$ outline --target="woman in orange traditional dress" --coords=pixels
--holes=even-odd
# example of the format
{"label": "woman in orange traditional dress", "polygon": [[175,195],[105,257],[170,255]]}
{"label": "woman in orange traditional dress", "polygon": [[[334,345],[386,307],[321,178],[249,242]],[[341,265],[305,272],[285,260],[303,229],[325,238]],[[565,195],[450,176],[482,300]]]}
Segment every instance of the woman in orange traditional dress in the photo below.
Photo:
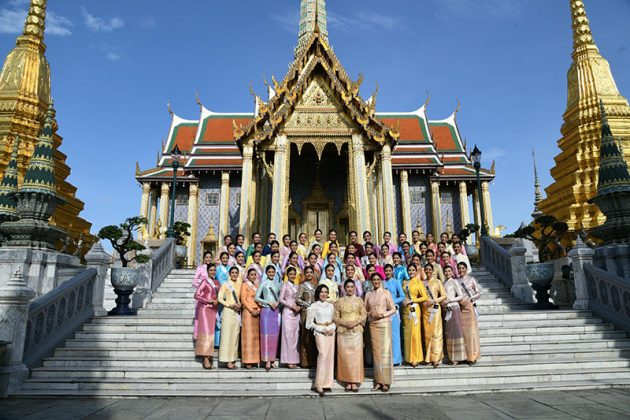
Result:
{"label": "woman in orange traditional dress", "polygon": [[243,307],[242,316],[241,349],[241,362],[248,370],[260,363],[260,342],[259,327],[261,307],[255,301],[257,289],[259,284],[257,280],[258,274],[256,268],[250,268],[247,273],[247,278],[241,288],[241,302]]}

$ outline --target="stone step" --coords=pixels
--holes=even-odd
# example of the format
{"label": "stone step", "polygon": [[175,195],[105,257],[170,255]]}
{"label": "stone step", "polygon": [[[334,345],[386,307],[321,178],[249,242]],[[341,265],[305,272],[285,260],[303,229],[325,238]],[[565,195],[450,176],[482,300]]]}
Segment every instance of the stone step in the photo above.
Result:
{"label": "stone step", "polygon": [[[129,357],[134,355],[138,357],[159,357],[168,351],[169,356],[182,357],[193,355],[193,347],[192,342],[172,341],[163,341],[158,344],[153,341],[130,341],[105,343],[97,341],[79,341],[67,340],[68,346],[56,349],[54,355],[59,356],[94,357]],[[588,347],[589,350],[616,349],[630,350],[630,340],[597,340],[593,341],[569,341],[557,342],[523,343],[481,344],[481,354],[507,354],[508,352],[529,353],[565,351],[577,351]]]}
{"label": "stone step", "polygon": [[[133,369],[142,367],[164,369],[199,368],[200,363],[190,353],[184,357],[167,356],[163,354],[152,358],[147,358],[134,356],[110,358],[94,357],[60,356],[44,359],[43,367],[62,367],[71,369],[83,367],[104,368],[112,369],[116,368]],[[621,358],[630,358],[630,350],[612,349],[593,351],[583,349],[579,351],[557,351],[553,353],[537,352],[522,353],[514,352],[496,355],[485,353],[479,363],[494,365],[499,364],[516,364],[520,363],[531,364],[538,364],[554,362],[568,363],[572,361],[597,361],[604,364],[606,360]]]}
{"label": "stone step", "polygon": [[[436,395],[450,393],[455,393],[459,395],[464,395],[476,393],[499,393],[525,391],[539,391],[537,392],[560,390],[608,389],[619,387],[626,387],[630,385],[630,379],[613,379],[604,382],[595,380],[552,381],[537,383],[497,384],[477,385],[471,389],[463,388],[454,390],[447,385],[434,386],[429,389],[423,386],[399,387],[395,384],[389,391],[389,395]],[[243,393],[239,391],[232,391],[226,390],[213,393],[202,389],[185,391],[171,390],[165,391],[157,390],[74,390],[71,395],[75,397],[118,398],[149,398],[154,397],[158,398],[179,397],[220,397],[226,399],[243,399]],[[35,390],[17,391],[12,394],[16,397],[67,397],[70,393],[66,390],[47,390]],[[290,398],[296,396],[294,390],[269,390],[264,393],[266,398]],[[326,398],[343,398],[348,396],[341,387],[335,387],[332,392],[326,394]],[[372,392],[370,386],[361,388],[360,395],[383,395],[380,391]],[[302,395],[309,398],[316,395],[312,393]]]}
{"label": "stone step", "polygon": [[[482,340],[495,338],[507,340],[522,341],[530,339],[537,341],[571,339],[567,337],[596,337],[599,335],[610,334],[610,337],[622,338],[626,338],[627,334],[622,331],[615,331],[613,325],[596,325],[592,326],[562,327],[558,328],[554,327],[534,329],[505,329],[490,331],[484,330],[480,331],[480,336]],[[129,332],[125,331],[108,332],[80,331],[74,334],[76,339],[111,340],[158,340],[178,338],[182,340],[189,340],[193,331],[176,331],[168,333],[164,332],[138,331]]]}
{"label": "stone step", "polygon": [[[225,379],[218,381],[212,378],[200,379],[196,378],[192,380],[186,379],[113,379],[101,380],[97,378],[57,378],[53,381],[46,378],[32,378],[24,383],[23,390],[66,390],[70,392],[77,390],[185,390],[196,391],[200,389],[207,391],[214,391],[237,390],[243,393],[250,391],[261,391],[281,389],[291,390],[296,394],[311,394],[312,379],[303,380],[288,378],[276,379],[272,381],[266,379],[238,378],[233,380]],[[448,379],[448,384],[455,392],[460,387],[469,387],[477,385],[533,383],[555,381],[572,381],[597,380],[601,381],[619,379],[630,380],[630,374],[627,369],[567,369],[557,373],[538,370],[530,370],[526,372],[519,372],[506,377],[504,373],[491,373],[480,375],[472,369],[465,373],[459,372],[457,376],[435,373],[419,380],[415,378],[395,377],[395,387],[415,387],[422,386],[428,389],[435,385],[444,385],[444,381]],[[365,380],[361,386],[368,388],[371,384],[372,380]],[[335,384],[335,389],[341,385]]]}
{"label": "stone step", "polygon": [[[45,367],[34,369],[30,377],[36,379],[51,378],[87,378],[164,379],[214,379],[218,380],[259,379],[271,381],[280,379],[309,380],[315,374],[315,370],[278,368],[267,372],[262,368],[244,370],[239,360],[236,365],[242,368],[233,371],[219,368],[216,360],[213,365],[216,369],[209,371],[202,369],[198,361],[194,367],[169,369],[154,367],[142,367],[121,369],[96,367],[78,367],[74,368],[60,367]],[[497,373],[528,372],[534,369],[543,372],[557,373],[572,369],[615,369],[622,370],[630,367],[630,361],[625,360],[607,362],[593,361],[555,361],[534,365],[530,363],[489,365],[481,362],[474,366],[474,374],[479,375],[493,374]],[[420,380],[429,377],[440,377],[447,378],[452,375],[463,373],[472,373],[472,369],[466,365],[462,365],[454,367],[443,364],[438,371],[426,365],[415,369],[408,367],[395,367],[395,375],[397,379],[402,378]],[[372,368],[366,368],[365,375],[372,378],[373,374]]]}

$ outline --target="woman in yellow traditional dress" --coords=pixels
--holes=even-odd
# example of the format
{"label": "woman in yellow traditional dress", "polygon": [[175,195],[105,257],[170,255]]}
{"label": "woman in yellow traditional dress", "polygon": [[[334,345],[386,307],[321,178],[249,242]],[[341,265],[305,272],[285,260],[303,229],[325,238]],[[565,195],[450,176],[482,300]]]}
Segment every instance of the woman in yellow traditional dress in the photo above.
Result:
{"label": "woman in yellow traditional dress", "polygon": [[435,369],[439,366],[444,356],[443,351],[444,342],[443,337],[442,315],[440,305],[446,298],[446,292],[442,283],[434,272],[432,264],[428,263],[425,266],[425,271],[426,277],[423,283],[429,299],[423,303],[422,310],[422,318],[425,354],[425,363],[432,364]]}
{"label": "woman in yellow traditional dress", "polygon": [[405,296],[403,303],[402,314],[403,322],[404,360],[414,368],[424,360],[422,345],[421,313],[420,304],[428,300],[427,293],[423,284],[422,279],[424,272],[417,269],[415,265],[410,265],[407,269],[410,280],[404,280],[402,286]]}
{"label": "woman in yellow traditional dress", "polygon": [[224,308],[222,315],[221,334],[219,350],[219,362],[227,363],[227,369],[236,369],[235,362],[238,356],[238,348],[241,325],[240,324],[240,314],[242,307],[240,300],[240,291],[242,283],[239,277],[239,271],[236,267],[232,267],[229,272],[230,279],[222,285],[219,292],[218,301]]}

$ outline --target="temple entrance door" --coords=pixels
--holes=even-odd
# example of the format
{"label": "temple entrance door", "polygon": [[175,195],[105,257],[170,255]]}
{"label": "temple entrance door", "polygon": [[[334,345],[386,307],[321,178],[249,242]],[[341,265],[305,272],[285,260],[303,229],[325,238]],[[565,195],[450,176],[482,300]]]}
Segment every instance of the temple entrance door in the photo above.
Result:
{"label": "temple entrance door", "polygon": [[313,206],[309,205],[307,206],[306,211],[307,219],[305,228],[306,232],[310,235],[318,228],[326,235],[330,227],[329,212],[328,205],[326,202],[326,207],[314,205]]}

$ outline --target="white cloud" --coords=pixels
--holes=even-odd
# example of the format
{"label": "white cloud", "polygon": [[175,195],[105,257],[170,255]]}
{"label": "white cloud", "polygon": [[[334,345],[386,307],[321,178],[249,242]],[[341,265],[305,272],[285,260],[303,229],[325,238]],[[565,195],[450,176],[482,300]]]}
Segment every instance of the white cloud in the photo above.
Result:
{"label": "white cloud", "polygon": [[[0,33],[11,34],[18,34],[22,33],[30,1],[28,0],[10,0],[5,7],[0,8]],[[47,11],[46,26],[46,35],[68,36],[72,34],[70,29],[72,22],[68,19],[58,14],[51,10]]]}
{"label": "white cloud", "polygon": [[490,162],[500,160],[498,159],[504,156],[507,155],[507,150],[504,149],[499,147],[492,147],[482,152],[482,157],[484,161]]}
{"label": "white cloud", "polygon": [[482,17],[495,19],[512,18],[520,16],[522,12],[522,1],[514,0],[434,0],[435,5],[433,8],[440,17],[444,18],[448,18],[452,16],[468,18],[478,18]]}
{"label": "white cloud", "polygon": [[[371,13],[362,11],[358,11],[350,15],[341,15],[334,13],[328,12],[328,19],[329,33],[331,29],[346,33],[364,33],[369,32],[374,33],[383,30],[392,30],[400,28],[401,20],[397,17],[385,15],[377,13]],[[270,15],[271,19],[278,23],[282,29],[288,32],[297,33],[299,24],[299,13],[295,10],[291,10],[283,14],[274,14]]]}
{"label": "white cloud", "polygon": [[119,61],[124,58],[124,54],[122,50],[119,46],[105,43],[99,45],[95,47],[102,52],[105,59],[109,61]]}
{"label": "white cloud", "polygon": [[140,20],[140,26],[143,28],[148,29],[152,29],[156,27],[157,23],[156,19],[153,17],[145,17]]}
{"label": "white cloud", "polygon": [[97,17],[89,13],[85,7],[83,7],[80,9],[84,19],[84,23],[91,31],[96,32],[110,32],[116,29],[124,28],[124,21],[119,17],[115,17],[108,19]]}

